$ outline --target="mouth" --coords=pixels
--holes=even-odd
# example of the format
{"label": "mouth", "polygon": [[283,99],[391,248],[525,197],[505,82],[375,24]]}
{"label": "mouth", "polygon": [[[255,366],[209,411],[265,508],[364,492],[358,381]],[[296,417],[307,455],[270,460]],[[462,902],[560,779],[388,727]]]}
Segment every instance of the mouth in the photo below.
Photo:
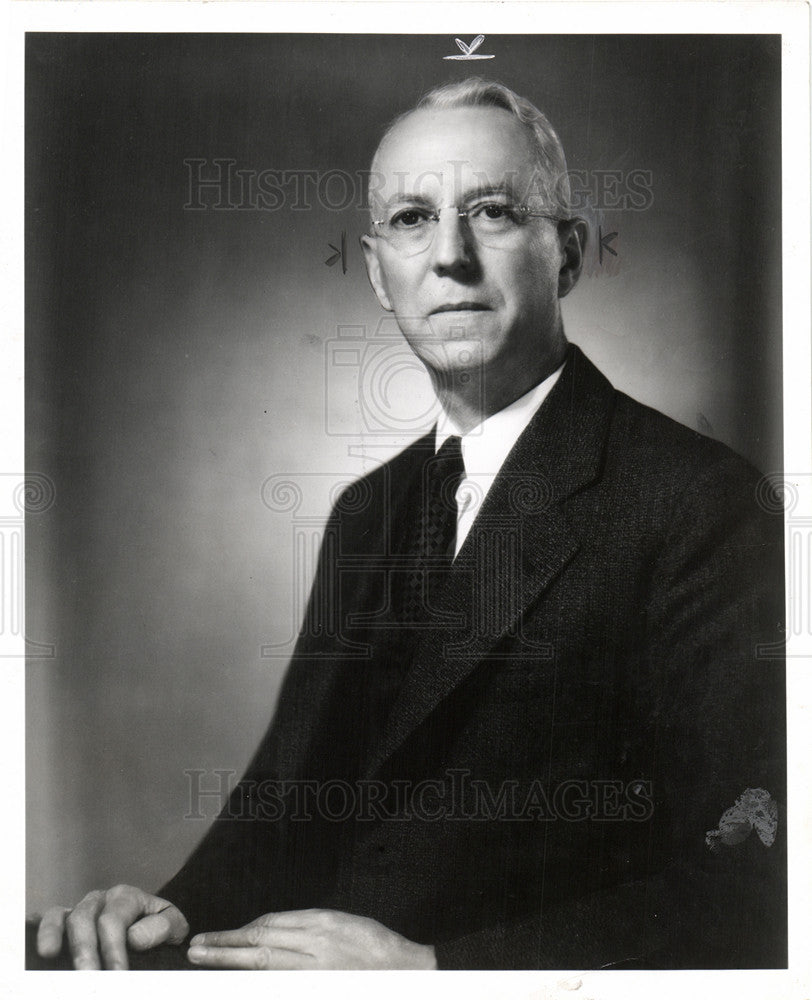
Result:
{"label": "mouth", "polygon": [[489,311],[489,307],[481,303],[465,301],[454,303],[447,303],[437,307],[431,311],[431,315],[452,312],[468,312]]}

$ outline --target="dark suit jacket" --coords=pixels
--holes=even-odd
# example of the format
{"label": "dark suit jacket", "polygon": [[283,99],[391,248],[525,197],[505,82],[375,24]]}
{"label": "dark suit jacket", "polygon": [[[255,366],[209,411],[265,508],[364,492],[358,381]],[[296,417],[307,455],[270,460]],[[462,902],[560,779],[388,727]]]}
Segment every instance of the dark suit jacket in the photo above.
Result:
{"label": "dark suit jacket", "polygon": [[[447,579],[440,573],[431,592],[434,620],[420,626],[412,645],[386,618],[386,583],[409,515],[406,485],[419,477],[430,435],[349,488],[330,515],[309,609],[273,723],[228,806],[183,869],[161,892],[184,911],[195,931],[241,925],[264,912],[320,905],[371,917],[411,939],[436,945],[440,968],[748,967],[785,965],[784,685],[776,648],[783,636],[782,520],[758,492],[759,474],[733,452],[619,393],[574,346],[562,376],[509,455]],[[746,789],[764,789],[778,806],[778,833],[769,847],[740,815],[729,817],[718,836],[706,838]],[[329,795],[303,806],[291,800],[294,781],[334,781]],[[376,676],[398,685],[393,711],[376,716]],[[409,647],[409,670],[401,681],[394,651]],[[349,816],[345,795],[356,796]]]}

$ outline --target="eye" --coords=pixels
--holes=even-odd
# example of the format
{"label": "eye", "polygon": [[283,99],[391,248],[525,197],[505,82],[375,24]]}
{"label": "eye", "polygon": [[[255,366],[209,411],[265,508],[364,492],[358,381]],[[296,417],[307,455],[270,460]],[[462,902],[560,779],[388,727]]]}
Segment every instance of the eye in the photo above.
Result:
{"label": "eye", "polygon": [[393,215],[389,223],[390,227],[401,229],[413,229],[426,222],[429,216],[425,210],[414,208],[408,208],[399,211]]}
{"label": "eye", "polygon": [[483,221],[497,223],[517,223],[519,220],[519,213],[512,205],[504,203],[494,202],[488,202],[477,205],[469,211],[473,218],[478,218]]}
{"label": "eye", "polygon": [[482,210],[486,217],[494,220],[503,218],[506,216],[511,214],[510,210],[507,206],[496,204],[489,204],[484,206]]}

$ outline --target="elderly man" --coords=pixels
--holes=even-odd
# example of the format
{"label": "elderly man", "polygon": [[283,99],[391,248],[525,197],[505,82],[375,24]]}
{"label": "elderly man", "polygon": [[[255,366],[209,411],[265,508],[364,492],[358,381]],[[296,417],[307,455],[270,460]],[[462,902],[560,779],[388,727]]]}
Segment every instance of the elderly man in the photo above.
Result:
{"label": "elderly man", "polygon": [[758,474],[735,453],[617,392],[565,335],[559,302],[579,280],[587,227],[570,213],[564,151],[544,114],[505,87],[475,79],[436,89],[390,127],[374,156],[370,230],[362,241],[372,288],[430,374],[444,414],[434,431],[345,491],[330,517],[308,611],[273,722],[242,782],[188,863],[156,896],[128,886],[89,894],[72,910],[50,910],[39,927],[39,955],[54,956],[66,939],[75,967],[126,968],[128,953],[183,943],[189,963],[210,968],[421,968],[746,967],[784,964],[783,685],[775,660],[758,657],[762,644],[776,643],[782,612],[781,521],[757,504]]}

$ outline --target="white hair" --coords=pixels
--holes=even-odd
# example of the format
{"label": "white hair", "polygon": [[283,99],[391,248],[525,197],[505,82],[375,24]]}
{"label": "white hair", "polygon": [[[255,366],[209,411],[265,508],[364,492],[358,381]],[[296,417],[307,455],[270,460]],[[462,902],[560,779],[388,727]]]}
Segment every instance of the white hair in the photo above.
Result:
{"label": "white hair", "polygon": [[444,84],[433,89],[424,95],[414,107],[399,115],[387,128],[378,146],[373,162],[373,167],[379,151],[398,124],[418,110],[442,110],[470,107],[489,107],[500,108],[510,113],[525,129],[535,150],[539,175],[536,179],[545,197],[564,219],[571,216],[571,191],[564,151],[557,133],[545,115],[531,102],[500,83],[476,77],[470,77],[462,81]]}

